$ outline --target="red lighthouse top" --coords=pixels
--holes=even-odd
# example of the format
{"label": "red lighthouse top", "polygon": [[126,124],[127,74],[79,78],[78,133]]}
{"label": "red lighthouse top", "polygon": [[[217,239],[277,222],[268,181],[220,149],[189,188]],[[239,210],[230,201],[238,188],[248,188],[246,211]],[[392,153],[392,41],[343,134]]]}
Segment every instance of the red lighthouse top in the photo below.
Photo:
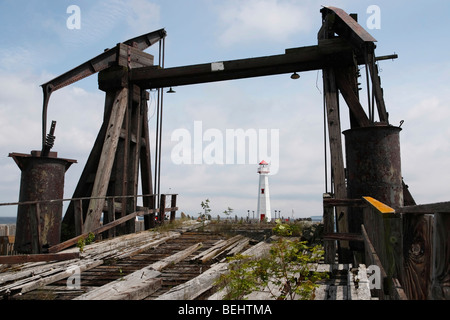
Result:
{"label": "red lighthouse top", "polygon": [[259,167],[257,171],[260,175],[261,173],[265,174],[268,174],[270,172],[269,168],[269,164],[265,161],[263,160],[259,163]]}

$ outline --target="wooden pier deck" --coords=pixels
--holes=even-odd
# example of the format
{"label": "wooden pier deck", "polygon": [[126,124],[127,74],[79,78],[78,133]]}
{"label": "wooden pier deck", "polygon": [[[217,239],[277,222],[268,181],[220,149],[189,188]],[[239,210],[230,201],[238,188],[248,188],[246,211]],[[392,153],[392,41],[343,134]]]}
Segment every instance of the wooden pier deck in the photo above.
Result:
{"label": "wooden pier deck", "polygon": [[[167,232],[141,232],[94,243],[85,247],[79,258],[63,261],[36,262],[10,265],[0,265],[0,297],[12,300],[180,300],[194,300],[221,299],[220,293],[215,292],[214,282],[218,275],[227,271],[226,257],[239,252],[254,255],[266,252],[271,247],[268,242],[250,238],[241,234],[233,235],[203,230],[201,223],[193,223]],[[354,268],[350,265],[341,265],[318,264],[312,267],[329,273],[330,279],[320,284],[315,295],[315,300],[367,300],[372,299],[369,288],[365,269]],[[268,300],[273,299],[268,292],[255,292],[248,297],[255,300]],[[64,251],[66,254],[80,249],[72,248]]]}

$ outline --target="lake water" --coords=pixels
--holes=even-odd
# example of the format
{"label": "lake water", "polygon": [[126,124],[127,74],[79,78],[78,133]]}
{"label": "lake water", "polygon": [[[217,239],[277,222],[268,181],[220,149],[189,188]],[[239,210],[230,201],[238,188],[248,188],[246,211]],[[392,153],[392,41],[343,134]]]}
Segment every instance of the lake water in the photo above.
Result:
{"label": "lake water", "polygon": [[0,224],[16,224],[16,217],[0,217]]}

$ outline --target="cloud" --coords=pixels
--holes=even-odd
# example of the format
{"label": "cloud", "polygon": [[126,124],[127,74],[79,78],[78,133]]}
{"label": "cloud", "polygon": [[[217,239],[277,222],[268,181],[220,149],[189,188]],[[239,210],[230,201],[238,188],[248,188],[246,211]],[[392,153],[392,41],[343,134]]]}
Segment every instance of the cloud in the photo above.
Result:
{"label": "cloud", "polygon": [[224,46],[229,46],[240,43],[246,43],[263,40],[269,42],[281,42],[286,40],[294,34],[310,31],[313,25],[312,17],[304,4],[300,4],[290,1],[266,0],[250,0],[246,1],[226,1],[226,3],[218,7],[219,13],[219,20],[223,29],[218,41]]}
{"label": "cloud", "polygon": [[127,13],[127,23],[130,28],[129,32],[133,33],[132,37],[159,29],[160,17],[160,6],[154,3],[144,0],[134,0],[126,2],[130,12]]}
{"label": "cloud", "polygon": [[[94,43],[100,42],[110,46],[141,34],[150,32],[159,28],[160,12],[160,6],[150,1],[142,0],[133,0],[125,2],[117,0],[95,2],[92,6],[80,5],[80,28],[76,30],[70,30],[56,21],[45,21],[46,25],[54,30],[65,44],[72,47],[90,46]],[[71,17],[68,13],[67,18]]]}
{"label": "cloud", "polygon": [[[16,73],[0,70],[0,117],[0,171],[2,175],[0,182],[0,202],[14,202],[18,197],[20,178],[20,171],[8,154],[13,152],[28,153],[41,148],[42,90],[39,84],[43,83],[50,77],[46,75],[38,76],[30,72]],[[71,167],[67,174],[66,185],[65,189],[69,195],[73,190],[92,146],[103,118],[104,96],[101,92],[90,93],[76,86],[71,86],[54,92],[49,102],[48,121],[57,120],[55,135],[56,139],[53,151],[57,151],[59,157],[76,159],[79,163]]]}
{"label": "cloud", "polygon": [[450,130],[448,126],[450,119],[450,112],[447,106],[445,94],[441,95],[437,94],[430,96],[424,96],[427,94],[420,94],[415,98],[420,98],[405,112],[404,117],[405,121],[401,135],[402,171],[405,181],[410,186],[410,190],[417,203],[427,203],[445,201],[448,197],[448,188],[442,188],[441,181],[448,181],[450,177],[449,171],[445,169],[448,163],[448,156],[450,153]]}
{"label": "cloud", "polygon": [[34,59],[33,58],[34,55],[32,51],[24,46],[18,46],[14,47],[10,47],[6,49],[4,48],[0,48],[0,66],[5,70],[13,70],[17,72],[19,70],[21,71],[30,68],[33,64]]}
{"label": "cloud", "polygon": [[[257,164],[209,164],[197,165],[193,164],[177,165],[170,158],[172,148],[180,142],[171,140],[171,133],[180,128],[188,131],[194,138],[194,121],[202,121],[203,134],[210,129],[219,130],[225,140],[226,131],[239,129],[257,131],[264,129],[279,129],[279,171],[269,177],[272,207],[287,213],[294,209],[296,217],[321,214],[321,195],[324,190],[323,127],[322,96],[315,87],[316,73],[302,75],[302,80],[292,81],[289,76],[263,79],[242,80],[188,87],[189,89],[179,88],[176,95],[165,95],[165,113],[163,155],[167,155],[162,164],[162,191],[171,188],[172,192],[178,193],[183,210],[187,213],[198,213],[202,199],[209,198],[215,215],[222,212],[229,206],[235,209],[234,213],[240,216],[247,214],[247,210],[256,210],[258,181]],[[207,147],[211,142],[205,141],[202,148]]]}

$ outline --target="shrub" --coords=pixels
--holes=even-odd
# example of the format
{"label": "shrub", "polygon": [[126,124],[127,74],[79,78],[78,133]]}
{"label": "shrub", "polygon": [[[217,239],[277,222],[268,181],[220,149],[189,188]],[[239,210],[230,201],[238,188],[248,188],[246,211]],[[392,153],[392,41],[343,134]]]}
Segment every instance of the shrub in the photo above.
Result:
{"label": "shrub", "polygon": [[268,290],[274,299],[278,300],[293,299],[307,300],[314,297],[315,288],[318,287],[317,282],[327,277],[327,273],[321,273],[310,270],[310,264],[319,261],[323,255],[323,249],[319,246],[309,247],[306,243],[298,240],[289,240],[281,237],[277,242],[273,244],[269,254],[265,257],[257,260],[251,260],[249,257],[238,255],[229,259],[230,264],[229,271],[225,274],[221,275],[219,279],[216,283],[220,289],[225,289],[226,293],[224,299],[229,300],[238,300],[245,299],[245,296],[256,290]]}

